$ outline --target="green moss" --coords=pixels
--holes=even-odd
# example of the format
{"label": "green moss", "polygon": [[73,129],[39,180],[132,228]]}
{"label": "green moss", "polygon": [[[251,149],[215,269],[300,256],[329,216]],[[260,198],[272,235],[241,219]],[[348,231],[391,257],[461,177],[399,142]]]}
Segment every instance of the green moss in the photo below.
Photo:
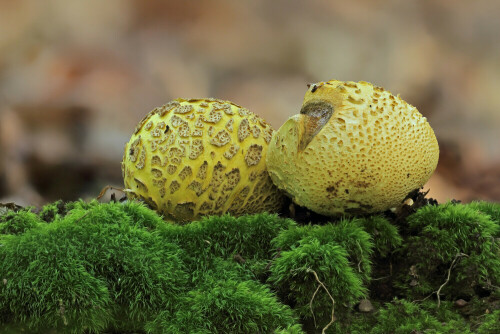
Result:
{"label": "green moss", "polygon": [[41,219],[46,222],[51,222],[63,216],[66,212],[65,204],[64,204],[62,200],[60,200],[53,203],[48,204],[42,207],[39,214],[40,218]]}
{"label": "green moss", "polygon": [[124,308],[128,315],[128,328],[139,327],[154,312],[174,305],[176,297],[186,284],[188,276],[179,257],[181,251],[177,245],[167,243],[156,234],[135,226],[124,209],[128,204],[110,204],[96,205],[87,210],[75,208],[67,216],[48,225],[29,230],[15,238],[8,239],[0,250],[0,261],[4,264],[0,269],[0,276],[8,282],[1,286],[0,312],[13,321],[26,323],[33,328],[40,328],[46,324],[71,332],[80,332],[84,329],[93,332],[99,332],[111,325],[114,311]]}
{"label": "green moss", "polygon": [[138,202],[125,202],[122,207],[124,212],[130,219],[131,224],[138,228],[143,228],[149,231],[155,230],[159,227],[165,225],[165,221],[153,211],[148,208],[143,204]]}
{"label": "green moss", "polygon": [[376,325],[368,332],[371,334],[383,334],[392,333],[396,334],[419,333],[458,333],[457,330],[464,334],[471,333],[467,326],[463,320],[447,319],[447,322],[441,321],[430,312],[422,308],[418,305],[404,300],[396,300],[382,308],[376,318]]}
{"label": "green moss", "polygon": [[[295,225],[292,220],[282,219],[276,215],[264,214],[236,218],[229,216],[211,217],[183,226],[168,223],[143,205],[135,202],[100,204],[96,201],[89,202],[70,202],[62,211],[60,202],[44,207],[40,214],[51,224],[45,224],[36,214],[26,211],[4,216],[3,231],[11,233],[16,232],[16,236],[5,240],[0,249],[0,261],[7,264],[0,269],[0,276],[7,283],[1,286],[0,315],[6,322],[27,324],[30,328],[43,329],[55,328],[67,332],[100,332],[108,328],[140,329],[160,312],[172,312],[179,304],[179,298],[186,298],[188,292],[209,280],[227,280],[231,278],[236,282],[248,282],[238,287],[242,290],[245,285],[257,284],[255,299],[267,304],[271,298],[276,311],[283,312],[291,319],[291,310],[280,302],[258,281],[250,281],[255,278],[254,270],[264,271],[272,252],[270,242],[280,231]],[[281,316],[267,316],[262,328],[276,322],[275,329],[293,327],[294,323],[277,321]],[[241,310],[249,311],[244,306],[250,301],[242,300]],[[234,260],[236,254],[242,259],[241,263]],[[213,326],[222,326],[216,320]],[[236,309],[235,317],[241,316]]]}
{"label": "green moss", "polygon": [[68,212],[74,209],[80,209],[87,210],[100,205],[99,201],[95,200],[96,199],[89,201],[88,202],[80,199],[81,200],[66,203],[65,206],[66,211]]}
{"label": "green moss", "polygon": [[4,215],[0,216],[0,235],[16,235],[21,234],[33,228],[35,228],[44,222],[34,213],[29,210],[31,209],[24,209],[17,212],[9,211]]}
{"label": "green moss", "polygon": [[255,280],[252,272],[243,264],[220,258],[214,258],[210,265],[200,276],[195,287],[181,297],[173,310],[166,310],[159,313],[156,318],[145,326],[147,333],[270,333],[274,331],[285,333],[303,333],[296,317],[290,307],[281,303],[269,287]]}
{"label": "green moss", "polygon": [[347,253],[347,259],[354,270],[364,282],[368,282],[370,278],[371,268],[371,262],[370,258],[372,254],[373,244],[371,237],[364,229],[362,220],[358,219],[343,219],[337,223],[330,223],[322,226],[314,225],[308,225],[295,228],[291,228],[280,233],[272,242],[274,249],[284,251],[291,250],[310,240],[316,240],[322,245],[331,243],[343,247]]}
{"label": "green moss", "polygon": [[484,315],[482,321],[479,326],[476,330],[475,332],[478,334],[496,334],[500,333],[500,310],[496,310],[492,312],[492,313]]}
{"label": "green moss", "polygon": [[361,219],[361,224],[366,232],[368,232],[372,237],[374,245],[374,248],[381,257],[385,257],[389,255],[394,250],[401,246],[403,239],[399,233],[397,227],[389,222],[387,219],[381,216],[375,216],[366,217]]}
{"label": "green moss", "polygon": [[181,232],[174,233],[177,239],[184,247],[188,251],[195,254],[199,253],[201,249],[208,249],[212,255],[224,257],[230,256],[238,254],[247,259],[254,258],[267,258],[272,255],[271,244],[271,240],[277,236],[281,231],[289,229],[297,225],[293,220],[280,218],[275,214],[262,213],[264,214],[249,215],[234,217],[229,215],[204,217],[199,221],[188,224],[184,226],[174,225]]}
{"label": "green moss", "polygon": [[437,309],[435,303],[421,304],[414,303],[404,300],[395,299],[391,302],[380,306],[378,311],[368,314],[356,314],[352,316],[346,321],[336,323],[332,329],[331,333],[342,334],[356,333],[377,334],[385,334],[389,333],[398,334],[419,333],[452,334],[461,333],[465,334],[472,333],[464,318],[452,311],[452,306],[448,302],[447,306],[443,303],[441,308]]}
{"label": "green moss", "polygon": [[[367,291],[360,278],[349,264],[347,251],[342,246],[331,243],[322,244],[316,239],[309,239],[290,251],[284,251],[271,267],[271,274],[269,280],[282,294],[286,294],[293,303],[295,309],[299,315],[307,319],[316,318],[318,326],[323,326],[330,321],[331,310],[334,305],[328,293],[334,298],[336,311],[344,309],[343,305],[353,305],[357,300],[366,295]],[[320,282],[325,286],[328,292],[321,287]]]}
{"label": "green moss", "polygon": [[436,307],[436,303],[432,301],[428,301],[421,303],[416,303],[401,299],[395,299],[392,301],[384,304],[374,303],[375,311],[368,313],[352,313],[336,322],[327,330],[327,333],[338,334],[356,334],[360,333],[371,334],[378,334],[397,333],[401,334],[414,333],[444,333],[453,334],[462,333],[466,334],[475,332],[471,330],[472,326],[467,322],[466,318],[459,314],[451,302],[443,302],[439,308]]}
{"label": "green moss", "polygon": [[438,206],[424,206],[408,218],[408,226],[411,234],[406,239],[400,252],[403,265],[396,284],[408,297],[417,298],[437,291],[446,280],[450,271],[449,281],[443,287],[441,292],[445,297],[452,298],[470,297],[475,294],[474,288],[479,286],[484,289],[494,290],[494,286],[498,286],[500,281],[500,245],[493,237],[498,233],[499,227],[490,217],[466,205],[448,203]]}
{"label": "green moss", "polygon": [[[271,214],[248,215],[236,218],[228,215],[209,217],[184,225],[166,222],[154,212],[137,202],[107,203],[77,201],[70,203],[55,202],[41,209],[39,215],[28,209],[2,214],[0,221],[0,332],[110,333],[138,332],[143,333],[317,333],[330,322],[332,302],[325,288],[335,300],[335,320],[326,333],[476,333],[497,333],[499,329],[499,249],[498,205],[482,202],[460,205],[425,206],[407,219],[393,222],[381,216],[342,220],[321,226],[299,226],[294,221]],[[364,297],[370,298],[376,310],[369,313],[357,313],[355,305]],[[460,297],[470,302],[463,308],[455,307],[453,301]],[[397,294],[401,299],[386,303],[381,296]],[[436,299],[436,291],[442,286],[439,308]],[[371,281],[371,273],[388,278]],[[424,302],[410,302],[426,297]]]}
{"label": "green moss", "polygon": [[[500,205],[499,203],[495,203],[483,201],[475,201],[468,204],[467,205],[468,207],[476,210],[484,214],[489,215],[491,220],[497,224],[500,227]],[[498,227],[497,232],[494,236],[498,238],[499,236],[500,238],[500,228],[499,229]]]}
{"label": "green moss", "polygon": [[146,327],[148,333],[270,333],[295,326],[295,333],[302,333],[298,324],[298,320],[289,307],[281,304],[266,286],[254,281],[243,281],[228,279],[211,279],[207,278],[200,287],[187,293],[179,302],[174,312],[163,311],[151,322]]}
{"label": "green moss", "polygon": [[324,288],[317,289],[321,281],[332,296],[335,302],[336,314],[343,312],[367,294],[366,283],[370,281],[371,265],[370,258],[373,246],[370,235],[363,230],[360,219],[344,219],[337,223],[320,226],[308,225],[289,229],[282,232],[271,242],[279,255],[272,264],[269,282],[290,300],[298,314],[306,319],[315,319],[317,328],[326,325],[331,319],[332,300]]}
{"label": "green moss", "polygon": [[293,220],[280,218],[275,214],[262,213],[264,214],[249,215],[234,217],[229,215],[206,217],[198,221],[184,225],[170,224],[164,224],[157,230],[164,239],[177,244],[184,250],[187,257],[184,259],[191,273],[192,284],[195,285],[203,272],[212,265],[212,260],[217,257],[233,260],[235,256],[245,263],[246,267],[262,271],[264,264],[268,262],[272,255],[271,240],[281,232],[296,225]]}

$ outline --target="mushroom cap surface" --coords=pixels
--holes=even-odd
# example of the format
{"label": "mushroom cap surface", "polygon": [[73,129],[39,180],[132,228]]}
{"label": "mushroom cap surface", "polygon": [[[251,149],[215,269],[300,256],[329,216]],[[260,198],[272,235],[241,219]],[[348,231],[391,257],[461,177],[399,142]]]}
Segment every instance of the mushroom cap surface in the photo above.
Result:
{"label": "mushroom cap surface", "polygon": [[214,215],[228,212],[234,215],[267,211],[275,211],[282,206],[283,195],[273,184],[267,172],[265,163],[268,145],[274,131],[264,120],[246,109],[227,101],[212,99],[176,99],[161,107],[154,109],[138,124],[133,135],[125,147],[122,168],[125,186],[131,198],[141,198],[167,218],[182,222],[194,220],[204,215]]}
{"label": "mushroom cap surface", "polygon": [[416,108],[383,89],[366,82],[345,82],[333,80],[310,85],[306,93],[300,114],[291,116],[274,135],[267,154],[267,166],[273,182],[298,204],[321,214],[331,216],[346,214],[365,214],[383,211],[400,206],[410,192],[423,186],[436,168],[439,156],[439,148],[434,132],[427,121]]}

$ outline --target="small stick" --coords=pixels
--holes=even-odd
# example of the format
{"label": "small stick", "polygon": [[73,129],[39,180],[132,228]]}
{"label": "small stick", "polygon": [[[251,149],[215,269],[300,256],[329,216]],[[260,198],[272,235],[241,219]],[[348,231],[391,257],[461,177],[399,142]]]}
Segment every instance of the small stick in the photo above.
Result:
{"label": "small stick", "polygon": [[422,302],[426,300],[434,294],[436,292],[433,292],[427,296],[426,297],[422,299],[412,301],[416,303],[417,302]]}
{"label": "small stick", "polygon": [[309,304],[312,316],[313,316],[314,325],[315,329],[317,325],[316,322],[315,315],[313,311],[312,304],[315,297],[317,293],[321,287],[322,286],[318,284],[318,286],[313,295],[311,299]]}
{"label": "small stick", "polygon": [[451,271],[454,265],[458,258],[463,256],[467,256],[467,255],[462,253],[458,253],[455,257],[450,266],[448,270],[447,278],[445,282],[440,286],[436,293],[437,294],[438,304],[438,309],[440,306],[441,301],[440,298],[440,293],[443,287],[449,282],[451,274]]}
{"label": "small stick", "polygon": [[468,255],[463,253],[457,253],[457,254],[453,260],[448,270],[447,278],[445,282],[440,286],[438,290],[433,292],[429,295],[424,298],[419,300],[415,300],[414,302],[420,302],[424,301],[430,297],[435,293],[436,293],[438,301],[438,309],[440,306],[440,301],[441,303],[440,297],[440,293],[443,287],[449,282],[451,274],[451,271],[454,265],[458,258],[463,257],[468,257]]}
{"label": "small stick", "polygon": [[90,213],[90,211],[87,211],[87,212],[74,221],[74,223],[80,222],[80,221]]}
{"label": "small stick", "polygon": [[[324,334],[325,333],[327,329],[335,320],[334,310],[334,306],[335,302],[334,299],[324,284],[320,281],[316,271],[313,270],[309,268],[308,267],[307,272],[312,272],[314,275],[316,280],[319,284],[326,292],[332,301],[332,305],[331,320],[322,330],[322,334]],[[318,288],[313,296],[314,299],[314,297],[319,287]],[[311,301],[310,306],[312,302],[313,301]],[[313,316],[314,318],[314,313]]]}
{"label": "small stick", "polygon": [[[362,273],[360,272],[362,272],[361,268],[361,264],[362,260],[361,258],[358,263],[358,272]],[[360,250],[361,255],[362,257],[363,251],[363,250],[360,245],[359,241],[356,241],[357,244]]]}

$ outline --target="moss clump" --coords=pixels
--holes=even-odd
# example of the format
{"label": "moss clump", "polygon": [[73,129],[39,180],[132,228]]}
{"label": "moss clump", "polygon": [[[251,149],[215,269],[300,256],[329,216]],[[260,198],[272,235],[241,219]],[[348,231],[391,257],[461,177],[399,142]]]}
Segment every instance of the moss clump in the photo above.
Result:
{"label": "moss clump", "polygon": [[176,245],[166,242],[157,235],[135,226],[125,209],[139,211],[148,209],[136,203],[121,204],[112,203],[104,205],[96,205],[87,210],[75,207],[68,215],[45,226],[38,226],[14,238],[5,239],[0,251],[0,260],[3,264],[0,270],[0,275],[6,284],[1,285],[0,313],[11,321],[25,323],[31,328],[60,328],[70,332],[100,332],[113,325],[117,312],[126,312],[128,321],[126,326],[130,329],[137,328],[154,313],[165,308],[172,307],[187,281],[188,276],[180,259],[181,249]]}
{"label": "moss clump", "polygon": [[468,204],[467,206],[472,209],[474,209],[484,214],[489,215],[491,220],[499,226],[497,230],[497,232],[494,236],[498,238],[499,236],[500,238],[500,205],[499,203],[495,203],[483,201],[475,201],[473,202]]}
{"label": "moss clump", "polygon": [[65,205],[63,201],[62,200],[58,200],[58,201],[46,205],[42,207],[39,214],[40,218],[41,219],[46,222],[51,222],[65,215],[66,211]]}
{"label": "moss clump", "polygon": [[360,225],[362,225],[365,231],[371,235],[374,244],[374,248],[377,253],[380,257],[386,257],[392,252],[402,245],[403,239],[399,233],[398,228],[394,225],[389,222],[385,217],[375,215],[361,219]]}
{"label": "moss clump", "polygon": [[[56,202],[39,210],[23,209],[2,214],[0,225],[0,333],[32,332],[87,333],[131,332],[146,333],[184,332],[197,333],[317,333],[328,325],[327,333],[457,333],[497,333],[499,328],[500,293],[499,289],[500,257],[498,235],[497,206],[482,202],[466,205],[449,203],[437,206],[425,206],[408,217],[393,219],[382,216],[346,219],[321,225],[299,225],[292,220],[266,213],[235,218],[229,215],[207,217],[183,226],[167,222],[138,202],[107,203],[77,201],[69,203]],[[376,309],[367,313],[358,312],[357,305],[361,298],[369,298]],[[459,307],[453,302],[458,298],[465,298],[466,306]],[[336,321],[330,324],[333,305]]]}
{"label": "moss clump", "polygon": [[440,293],[450,298],[469,298],[475,294],[475,289],[479,288],[491,291],[500,284],[500,245],[494,237],[498,232],[500,226],[491,220],[489,216],[481,213],[472,206],[449,203],[437,206],[425,206],[409,217],[408,222],[409,235],[406,239],[400,252],[405,264],[396,283],[398,287],[402,289],[407,296],[418,298],[438,291],[441,285],[446,281]]}
{"label": "moss clump", "polygon": [[403,300],[396,300],[381,309],[376,318],[376,323],[368,333],[373,334],[383,334],[392,333],[396,334],[417,333],[457,333],[457,328],[460,328],[460,333],[466,334],[471,333],[467,325],[463,319],[453,319],[455,316],[450,316],[443,321],[429,311],[414,303]]}
{"label": "moss clump", "polygon": [[343,219],[336,223],[330,223],[322,226],[316,225],[308,225],[295,228],[291,228],[281,233],[271,242],[275,250],[285,251],[292,250],[303,244],[316,240],[320,245],[329,244],[337,245],[343,248],[347,252],[348,256],[347,260],[359,275],[359,278],[364,282],[368,282],[370,278],[371,268],[371,258],[373,246],[372,238],[364,229],[362,220],[354,218],[352,219]]}
{"label": "moss clump", "polygon": [[[333,306],[338,310],[344,304],[349,306],[366,295],[367,291],[360,278],[349,264],[347,251],[340,246],[329,243],[322,245],[317,239],[307,241],[292,250],[283,252],[271,268],[270,282],[289,298],[298,314],[307,319],[313,319],[317,326],[326,326],[330,320]],[[331,299],[330,294],[334,300]]]}
{"label": "moss clump", "polygon": [[475,332],[475,333],[480,334],[495,334],[500,333],[500,310],[496,310],[491,313],[487,314],[485,314],[481,322]]}
{"label": "moss clump", "polygon": [[235,254],[239,254],[246,259],[255,258],[266,258],[272,256],[271,244],[271,240],[277,236],[281,231],[289,229],[297,225],[292,219],[284,219],[275,214],[265,214],[247,215],[236,217],[229,215],[203,217],[200,221],[193,222],[182,226],[175,224],[163,225],[159,231],[162,236],[178,243],[188,252],[194,256],[199,256],[205,254],[209,254],[213,256],[227,257]]}
{"label": "moss clump", "polygon": [[[144,205],[134,202],[101,204],[95,201],[88,203],[80,201],[65,205],[66,214],[59,211],[57,203],[41,210],[42,216],[54,218],[50,223],[45,223],[34,213],[26,211],[5,215],[9,220],[1,227],[8,227],[4,231],[17,231],[16,235],[3,239],[0,249],[0,261],[5,264],[0,269],[0,276],[4,283],[0,287],[0,319],[7,323],[17,323],[37,331],[53,329],[63,332],[101,332],[107,330],[144,330],[144,325],[162,327],[159,314],[174,314],[181,305],[181,312],[191,313],[192,295],[208,282],[232,278],[241,292],[228,299],[233,302],[235,322],[228,324],[213,320],[210,328],[252,328],[292,328],[297,325],[289,307],[280,303],[267,287],[258,281],[251,269],[272,255],[270,242],[281,230],[289,228],[295,224],[292,220],[282,219],[276,215],[264,214],[235,218],[228,215],[220,217],[209,217],[185,226],[168,223]],[[255,293],[251,299],[238,301],[240,294],[251,288]],[[261,314],[256,303],[257,299],[269,308]],[[233,260],[236,253],[244,260],[241,264]],[[227,289],[234,288],[229,279]],[[217,300],[214,296],[204,296],[210,300]],[[252,307],[256,313],[249,318]]]}
{"label": "moss clump", "polygon": [[191,274],[191,284],[195,287],[203,273],[213,267],[213,261],[218,258],[229,259],[233,262],[237,261],[239,265],[254,275],[262,275],[272,256],[271,240],[277,236],[281,231],[289,229],[297,224],[292,220],[280,218],[277,214],[264,214],[248,215],[237,217],[229,215],[204,217],[200,220],[184,225],[165,223],[159,225],[157,231],[164,240],[177,244],[186,252],[184,260]]}
{"label": "moss clump", "polygon": [[145,326],[147,333],[270,333],[274,332],[293,333],[303,333],[297,317],[290,307],[280,302],[276,296],[269,287],[256,280],[252,272],[243,264],[238,264],[233,261],[214,257],[210,267],[205,268],[198,278],[196,285],[180,297],[174,310],[164,310]]}
{"label": "moss clump", "polygon": [[319,325],[325,326],[331,319],[331,310],[334,305],[331,298],[333,297],[337,314],[344,311],[368,293],[365,284],[369,281],[371,269],[370,258],[373,245],[368,234],[361,227],[356,219],[350,221],[343,220],[337,224],[329,224],[322,226],[306,226],[294,228],[284,231],[273,240],[273,245],[280,253],[271,267],[269,282],[290,299],[299,315],[307,319],[311,319]]}
{"label": "moss clump", "polygon": [[451,302],[443,302],[440,308],[436,308],[436,303],[432,301],[427,301],[423,303],[417,303],[397,298],[389,302],[381,304],[375,303],[376,307],[376,311],[369,313],[353,313],[346,319],[336,322],[328,333],[343,334],[356,334],[360,333],[371,334],[383,334],[392,333],[397,334],[418,333],[451,334],[462,333],[466,334],[475,332],[471,330],[472,325],[467,322],[466,318],[459,314]]}
{"label": "moss clump", "polygon": [[24,209],[17,212],[11,211],[8,212],[4,215],[0,216],[0,235],[14,235],[21,234],[44,223],[39,217],[39,216],[32,212],[28,209]]}
{"label": "moss clump", "polygon": [[302,333],[297,319],[289,307],[279,302],[267,287],[257,282],[248,280],[243,281],[222,279],[207,279],[196,289],[190,291],[182,297],[174,312],[165,311],[160,313],[155,319],[146,326],[147,333],[270,333],[292,327],[297,329],[296,333]]}

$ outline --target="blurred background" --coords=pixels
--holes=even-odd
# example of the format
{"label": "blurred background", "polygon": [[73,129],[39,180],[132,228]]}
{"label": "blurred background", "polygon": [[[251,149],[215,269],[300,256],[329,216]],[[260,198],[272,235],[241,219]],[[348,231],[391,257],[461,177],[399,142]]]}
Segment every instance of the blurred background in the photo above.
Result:
{"label": "blurred background", "polygon": [[39,205],[48,201],[96,197],[105,185],[122,186],[120,163],[124,147],[139,120],[152,109],[178,97],[215,97],[233,101],[262,116],[277,129],[290,116],[299,112],[307,83],[332,79],[372,82],[402,96],[428,118],[439,140],[441,155],[437,171],[425,187],[437,201],[482,199],[500,201],[500,36],[500,1],[421,0],[417,1],[317,1],[265,0],[243,1],[63,0],[0,0],[0,202],[13,201],[22,205]]}

